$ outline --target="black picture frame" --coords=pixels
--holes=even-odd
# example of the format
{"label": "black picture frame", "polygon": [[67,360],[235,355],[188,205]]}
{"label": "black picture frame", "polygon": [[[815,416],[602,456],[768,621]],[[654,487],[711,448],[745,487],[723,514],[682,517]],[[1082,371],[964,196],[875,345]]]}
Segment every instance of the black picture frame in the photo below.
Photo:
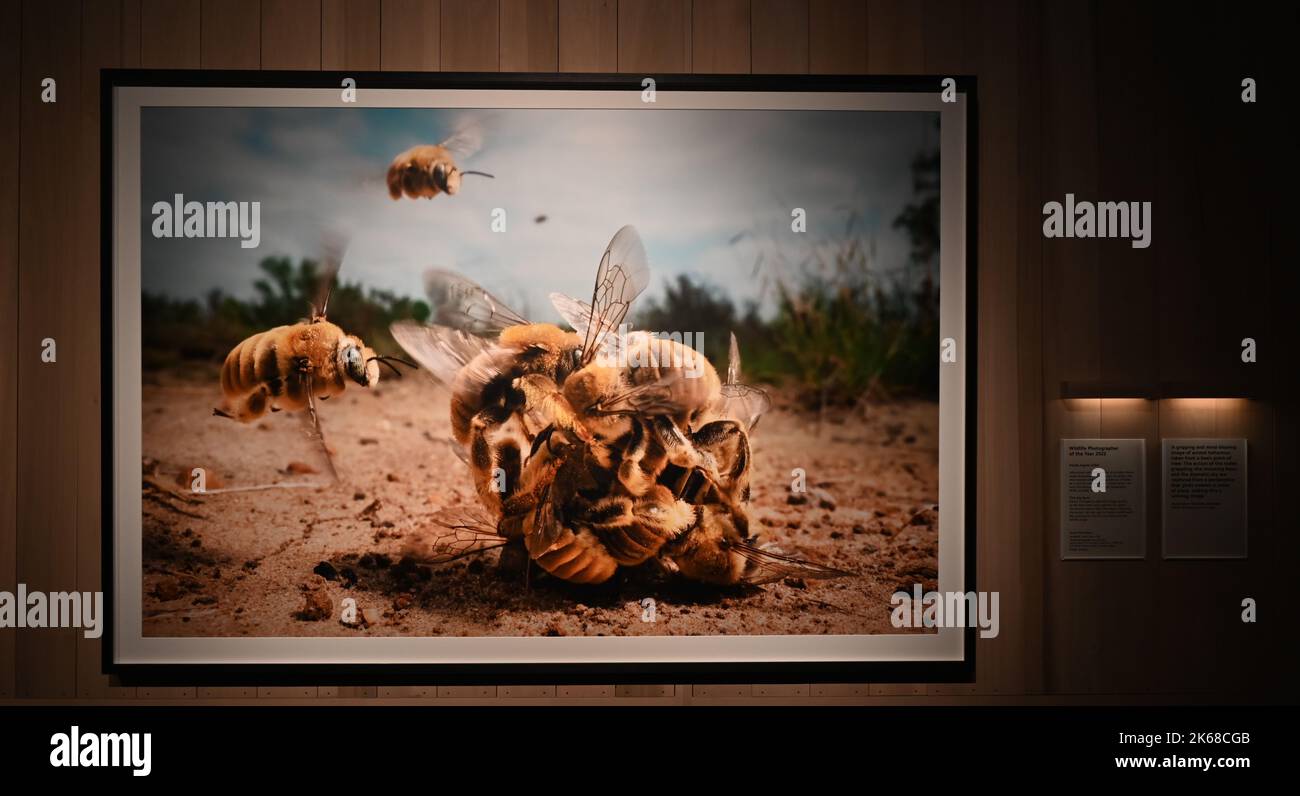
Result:
{"label": "black picture frame", "polygon": [[125,87],[325,88],[338,90],[344,78],[353,78],[358,88],[405,89],[518,89],[642,91],[641,80],[652,76],[658,91],[885,92],[941,92],[941,81],[951,77],[966,109],[965,208],[965,346],[966,368],[964,434],[964,584],[968,591],[976,590],[977,346],[978,314],[977,250],[979,153],[977,83],[973,76],[855,76],[461,73],[102,69],[100,91],[101,149],[101,369],[102,573],[106,612],[102,649],[103,671],[125,685],[151,686],[292,685],[409,685],[434,683],[447,685],[708,683],[930,682],[939,683],[974,682],[977,628],[965,627],[962,661],[733,663],[450,664],[316,663],[225,664],[124,664],[114,658],[116,582],[114,567],[114,346],[113,285],[114,221],[114,88]]}

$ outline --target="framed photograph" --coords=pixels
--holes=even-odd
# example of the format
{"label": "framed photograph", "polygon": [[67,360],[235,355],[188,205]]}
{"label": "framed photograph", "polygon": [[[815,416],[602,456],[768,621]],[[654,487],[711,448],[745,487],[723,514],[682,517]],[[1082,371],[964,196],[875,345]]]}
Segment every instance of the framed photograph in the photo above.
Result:
{"label": "framed photograph", "polygon": [[974,605],[975,83],[961,78],[950,97],[936,79],[106,71],[103,80],[103,413],[106,669],[129,681],[390,682],[968,681],[973,673],[973,621],[922,619],[922,598]]}

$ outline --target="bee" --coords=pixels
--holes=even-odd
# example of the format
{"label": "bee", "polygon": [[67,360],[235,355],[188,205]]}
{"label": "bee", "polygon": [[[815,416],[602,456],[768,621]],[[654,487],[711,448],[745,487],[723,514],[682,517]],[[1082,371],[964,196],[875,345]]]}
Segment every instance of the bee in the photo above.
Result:
{"label": "bee", "polygon": [[453,195],[458,193],[463,175],[475,175],[494,178],[492,174],[480,171],[461,170],[456,162],[469,157],[480,148],[482,138],[477,126],[467,125],[437,145],[416,145],[396,156],[387,170],[387,183],[390,197],[396,201],[404,195],[412,199],[423,198],[430,199],[441,193]]}
{"label": "bee", "polygon": [[338,268],[336,260],[326,267],[326,295],[319,311],[314,308],[309,319],[254,334],[234,346],[225,359],[219,376],[224,401],[212,414],[248,423],[271,411],[308,409],[315,421],[315,397],[324,400],[343,392],[349,382],[368,388],[378,383],[381,363],[400,375],[392,361],[415,366],[399,358],[379,356],[358,337],[347,333],[327,318],[330,285]]}
{"label": "bee", "polygon": [[502,505],[518,488],[526,452],[541,429],[555,427],[586,441],[598,434],[610,439],[620,434],[621,419],[614,415],[582,416],[565,397],[560,387],[595,358],[598,342],[621,323],[631,302],[648,285],[648,268],[639,236],[630,225],[618,231],[605,250],[598,268],[597,287],[583,325],[591,340],[547,323],[530,323],[495,296],[464,277],[441,269],[426,273],[426,290],[434,311],[431,325],[400,321],[389,328],[395,340],[414,359],[451,390],[450,417],[454,440],[463,448],[480,499],[494,515],[500,515]]}

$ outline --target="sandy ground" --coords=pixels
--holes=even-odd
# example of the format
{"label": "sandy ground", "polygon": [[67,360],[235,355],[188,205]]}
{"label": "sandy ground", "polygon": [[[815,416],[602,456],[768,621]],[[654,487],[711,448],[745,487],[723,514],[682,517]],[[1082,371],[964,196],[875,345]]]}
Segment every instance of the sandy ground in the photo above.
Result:
{"label": "sandy ground", "polygon": [[[248,426],[209,415],[217,397],[216,382],[152,376],[143,387],[145,471],[143,545],[144,631],[147,636],[429,636],[869,634],[898,632],[889,623],[889,596],[899,588],[937,587],[937,403],[903,402],[871,405],[865,413],[831,412],[819,432],[816,417],[779,396],[753,435],[751,526],[786,552],[856,573],[855,577],[826,581],[789,580],[760,587],[717,588],[658,573],[631,571],[598,588],[569,585],[492,551],[439,566],[414,566],[399,559],[405,537],[428,527],[428,516],[444,507],[476,504],[467,469],[450,448],[446,393],[420,373],[367,390],[354,387],[320,407],[320,418],[341,479],[332,483],[327,459],[308,433],[305,417],[280,412]],[[342,600],[351,597],[367,622],[353,627],[341,623]],[[191,468],[205,468],[209,495],[189,493]],[[791,496],[791,469],[805,468],[809,493]],[[655,622],[643,622],[641,600],[655,599]],[[272,489],[238,491],[266,484],[283,485]]]}

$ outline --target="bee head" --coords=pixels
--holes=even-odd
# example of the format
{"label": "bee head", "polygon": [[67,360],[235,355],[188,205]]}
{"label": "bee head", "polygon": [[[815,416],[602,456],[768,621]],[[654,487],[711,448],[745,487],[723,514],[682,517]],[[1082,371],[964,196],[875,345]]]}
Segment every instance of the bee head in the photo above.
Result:
{"label": "bee head", "polygon": [[449,195],[454,195],[458,192],[461,181],[460,171],[453,165],[440,162],[434,164],[431,171],[431,178],[435,186]]}
{"label": "bee head", "polygon": [[366,348],[358,338],[350,336],[341,339],[337,355],[337,364],[353,381],[364,387],[374,386],[379,381],[379,363],[373,359],[373,352]]}

